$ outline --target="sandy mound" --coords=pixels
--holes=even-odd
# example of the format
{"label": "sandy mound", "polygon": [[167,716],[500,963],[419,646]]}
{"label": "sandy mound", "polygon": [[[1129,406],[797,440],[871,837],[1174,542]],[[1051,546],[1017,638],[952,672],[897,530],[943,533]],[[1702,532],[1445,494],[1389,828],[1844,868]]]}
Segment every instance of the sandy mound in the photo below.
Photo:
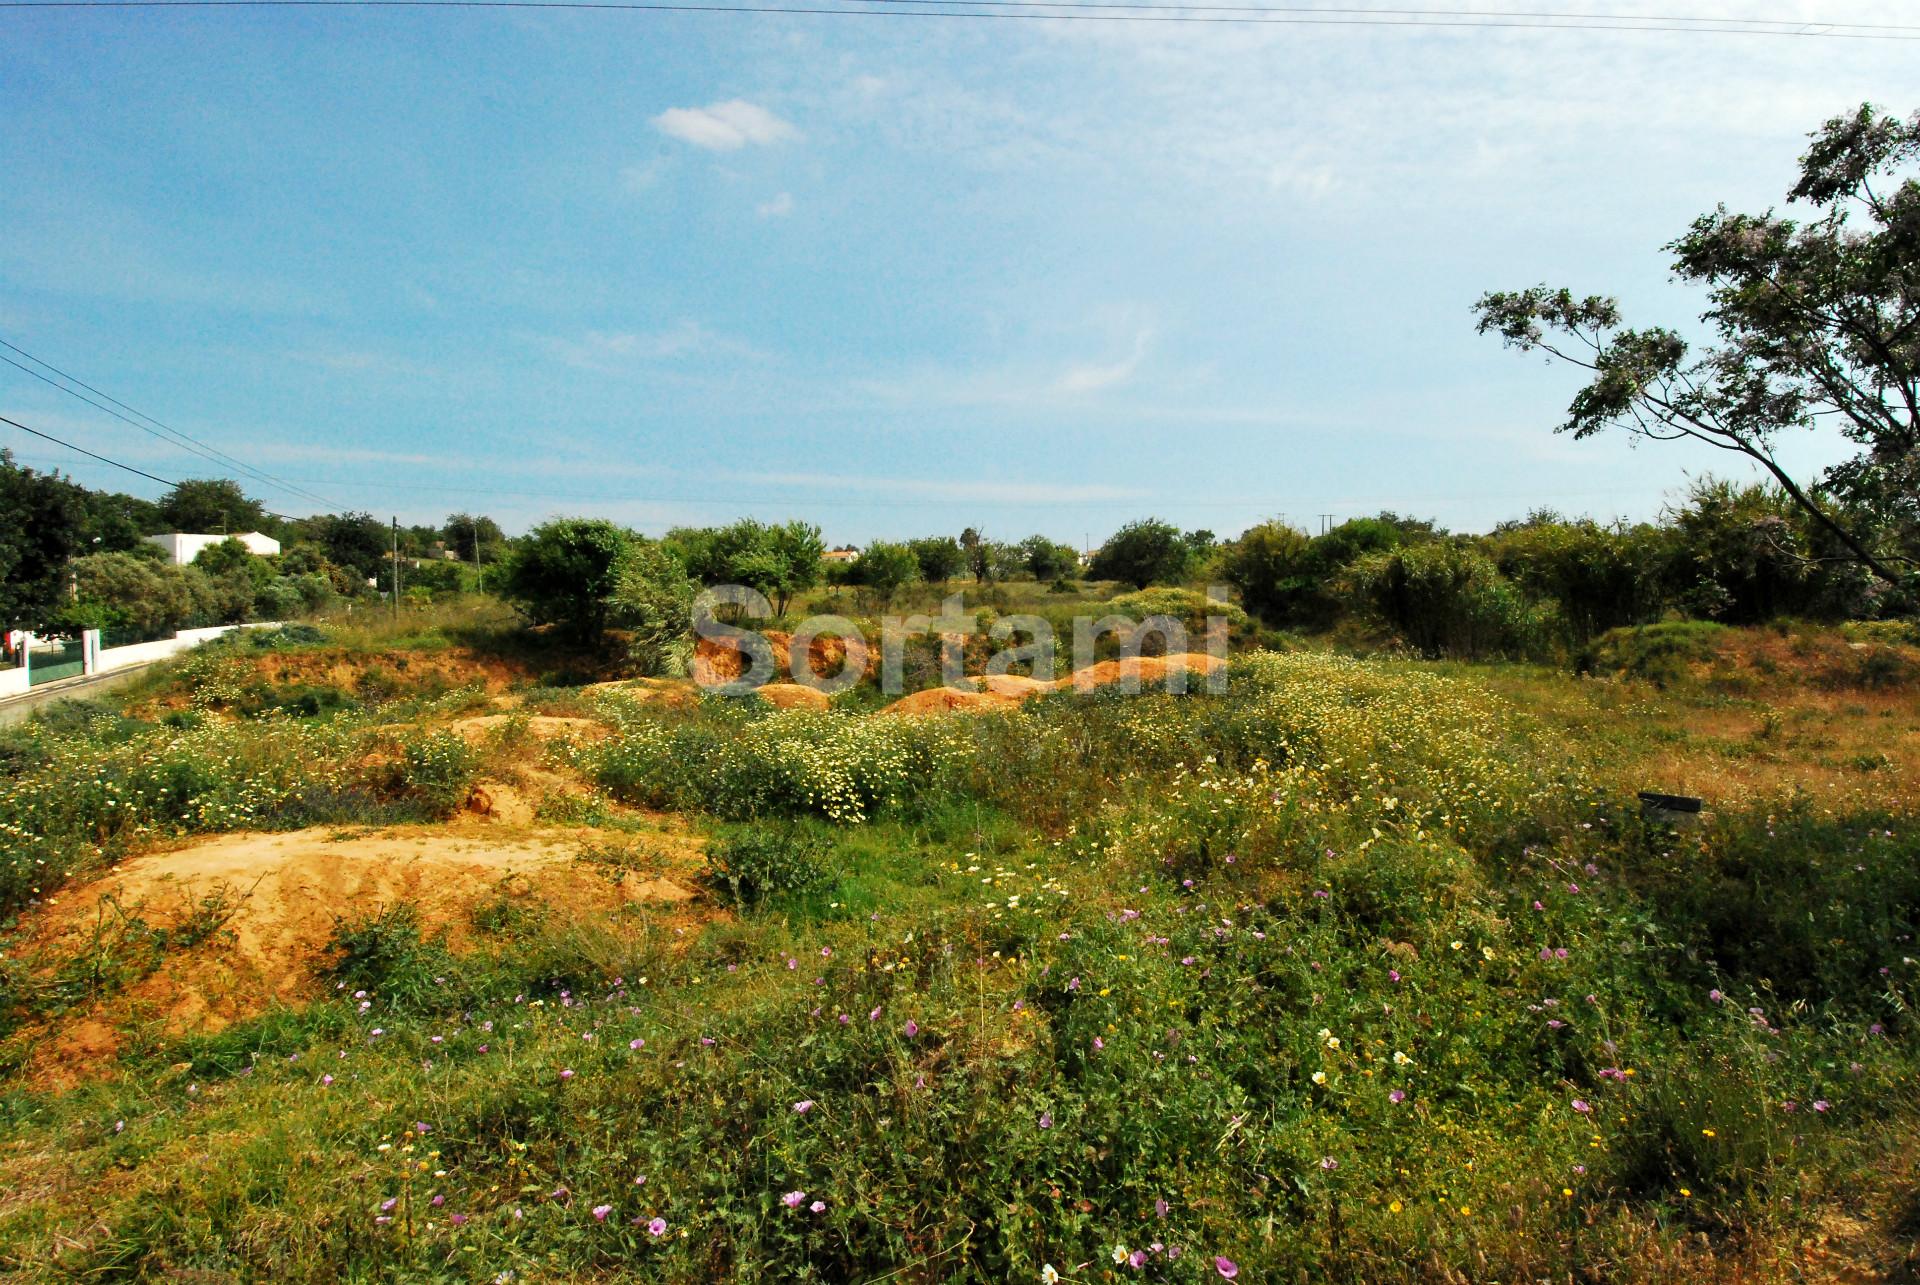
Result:
{"label": "sandy mound", "polygon": [[1119,660],[1101,662],[1077,671],[1068,679],[1061,681],[1056,687],[1071,686],[1074,690],[1084,692],[1097,687],[1122,682],[1154,683],[1181,669],[1186,670],[1190,682],[1226,668],[1228,662],[1204,653],[1186,653],[1159,657],[1131,657]]}
{"label": "sandy mound", "polygon": [[[748,667],[748,657],[728,638],[701,638],[696,641],[692,679],[701,687],[723,685],[740,677]],[[847,652],[844,640],[834,636],[819,636],[812,640],[805,662],[817,678],[832,678],[841,672]],[[795,671],[791,652],[792,636],[785,632],[769,630],[762,633],[772,647],[777,670],[774,680],[789,679]],[[868,647],[867,672],[871,672],[877,659],[877,648]]]}
{"label": "sandy mound", "polygon": [[830,707],[830,700],[826,693],[802,684],[792,683],[770,683],[756,689],[756,695],[781,710],[800,709],[824,710]]}
{"label": "sandy mound", "polygon": [[450,724],[450,729],[460,734],[470,742],[482,739],[490,733],[518,722],[524,724],[531,735],[542,740],[568,736],[595,738],[605,735],[607,728],[591,719],[570,716],[493,714],[460,719]]}
{"label": "sandy mound", "polygon": [[210,896],[234,908],[221,930],[196,948],[167,952],[158,970],[44,1035],[33,1059],[37,1079],[61,1085],[104,1070],[122,1029],[132,1023],[156,1023],[169,1035],[215,1030],[264,1011],[270,1004],[309,1001],[324,988],[313,975],[340,918],[411,902],[429,930],[444,929],[455,950],[473,941],[472,910],[500,896],[577,919],[613,913],[631,902],[648,902],[671,908],[693,899],[699,857],[697,841],[681,832],[651,836],[662,868],[615,876],[577,860],[588,834],[563,829],[494,839],[483,832],[403,828],[361,834],[328,829],[225,835],[176,851],[129,860],[104,879],[65,897],[35,925],[30,956],[51,960],[83,952],[109,898],[123,912],[157,927],[177,928]]}
{"label": "sandy mound", "polygon": [[969,691],[937,686],[909,695],[885,707],[879,713],[897,715],[917,715],[968,712],[983,712],[1014,708],[1021,703],[1020,698],[993,692]]}
{"label": "sandy mound", "polygon": [[1155,683],[1175,672],[1186,670],[1189,684],[1196,684],[1205,676],[1226,667],[1226,662],[1204,653],[1190,653],[1159,657],[1142,657],[1097,663],[1052,683],[1014,675],[993,675],[967,679],[978,691],[938,687],[906,696],[883,709],[881,713],[916,714],[967,712],[1010,708],[1038,694],[1068,689],[1084,693],[1098,687],[1124,682]]}
{"label": "sandy mound", "polygon": [[1057,690],[1060,685],[1058,681],[1051,682],[1018,675],[997,674],[982,676],[975,680],[978,690],[1023,699],[1037,694]]}

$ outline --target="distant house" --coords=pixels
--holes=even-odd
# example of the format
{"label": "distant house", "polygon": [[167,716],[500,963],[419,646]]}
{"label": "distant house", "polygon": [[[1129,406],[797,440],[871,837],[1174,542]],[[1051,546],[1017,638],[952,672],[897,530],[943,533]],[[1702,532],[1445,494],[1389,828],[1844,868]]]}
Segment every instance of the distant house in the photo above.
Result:
{"label": "distant house", "polygon": [[238,539],[251,553],[262,556],[272,556],[280,554],[281,548],[278,540],[257,532],[251,532],[232,536],[222,534],[168,533],[147,536],[145,540],[160,547],[174,565],[189,565],[206,548],[219,544],[230,538]]}
{"label": "distant house", "polygon": [[856,561],[859,556],[859,550],[853,546],[847,546],[831,550],[823,554],[823,560],[829,563],[850,563]]}

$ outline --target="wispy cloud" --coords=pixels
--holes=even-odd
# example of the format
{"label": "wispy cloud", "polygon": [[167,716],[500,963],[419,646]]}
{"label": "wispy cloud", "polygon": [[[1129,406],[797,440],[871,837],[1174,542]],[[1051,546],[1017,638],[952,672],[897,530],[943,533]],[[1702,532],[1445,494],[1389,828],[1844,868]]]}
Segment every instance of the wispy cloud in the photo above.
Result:
{"label": "wispy cloud", "polygon": [[1144,498],[1148,493],[1142,489],[1083,483],[1025,482],[909,478],[792,472],[759,472],[731,475],[731,480],[746,484],[877,494],[905,498],[1036,504]]}
{"label": "wispy cloud", "polygon": [[756,206],[756,213],[763,218],[778,218],[787,216],[793,211],[795,203],[790,193],[782,192],[773,198]]}
{"label": "wispy cloud", "polygon": [[752,355],[754,350],[747,344],[720,336],[694,320],[682,320],[668,327],[650,331],[589,331],[577,338],[547,338],[542,341],[561,362],[574,367],[605,372],[615,372],[639,363],[672,361],[702,354],[725,353],[735,355]]}
{"label": "wispy cloud", "polygon": [[1129,381],[1145,356],[1152,333],[1143,329],[1136,333],[1130,355],[1120,361],[1103,364],[1079,364],[1068,369],[1053,386],[1057,391],[1069,394],[1086,394],[1121,385]]}
{"label": "wispy cloud", "polygon": [[789,122],[764,108],[741,99],[733,99],[704,107],[668,109],[652,119],[655,127],[669,136],[707,150],[734,151],[749,145],[766,145],[799,139],[799,131]]}

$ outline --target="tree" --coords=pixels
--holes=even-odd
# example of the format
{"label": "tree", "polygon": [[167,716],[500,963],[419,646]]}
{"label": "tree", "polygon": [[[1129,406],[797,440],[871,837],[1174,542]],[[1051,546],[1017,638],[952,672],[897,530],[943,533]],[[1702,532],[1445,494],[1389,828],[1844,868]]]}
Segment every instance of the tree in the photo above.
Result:
{"label": "tree", "polygon": [[883,541],[875,541],[866,547],[854,564],[854,582],[868,590],[882,607],[888,605],[900,589],[914,580],[919,573],[920,565],[914,551],[906,545]]}
{"label": "tree", "polygon": [[689,575],[703,585],[738,584],[752,587],[772,599],[776,614],[784,615],[793,596],[819,584],[825,547],[818,527],[797,521],[772,526],[753,519],[742,519],[723,528],[677,528],[669,531],[663,542],[670,546],[686,567]]}
{"label": "tree", "polygon": [[331,563],[356,573],[362,582],[380,578],[388,569],[391,559],[391,537],[387,526],[365,511],[323,515],[310,520],[315,539]]}
{"label": "tree", "polygon": [[595,642],[603,635],[609,617],[610,603],[634,537],[624,529],[606,520],[563,518],[544,523],[517,542],[505,562],[501,594],[536,625],[552,625],[579,642]]}
{"label": "tree", "polygon": [[1023,567],[1039,582],[1053,582],[1066,578],[1078,568],[1079,556],[1072,547],[1036,534],[1021,542],[1018,548]]}
{"label": "tree", "polygon": [[[1789,198],[1819,212],[1804,224],[1776,215],[1733,214],[1722,205],[1668,245],[1677,277],[1706,287],[1710,306],[1703,316],[1719,342],[1696,356],[1672,329],[1625,329],[1615,300],[1546,287],[1486,294],[1477,303],[1479,332],[1494,332],[1520,351],[1542,351],[1590,373],[1560,429],[1582,439],[1611,427],[1653,440],[1691,439],[1753,460],[1841,551],[1889,582],[1911,573],[1920,550],[1920,179],[1901,172],[1920,156],[1920,112],[1905,122],[1864,106],[1816,131]],[[1795,479],[1775,456],[1781,434],[1832,422],[1862,450],[1809,486]]]}
{"label": "tree", "polygon": [[86,551],[85,527],[87,512],[84,490],[65,478],[14,465],[10,451],[0,450],[0,521],[0,627],[44,628],[66,597],[65,565],[71,557]]}
{"label": "tree", "polygon": [[1304,533],[1282,522],[1270,521],[1251,528],[1226,547],[1222,568],[1226,580],[1239,590],[1246,608],[1275,623],[1294,619],[1319,586],[1311,555],[1312,543]]}
{"label": "tree", "polygon": [[627,632],[629,655],[649,674],[682,675],[691,666],[693,606],[699,587],[690,576],[674,548],[659,541],[635,540],[620,565],[610,605],[610,622]]}
{"label": "tree", "polygon": [[473,515],[462,512],[449,515],[441,529],[441,536],[447,548],[464,561],[476,561],[483,564],[498,561],[505,542],[504,533],[494,520],[484,515]]}
{"label": "tree", "polygon": [[1118,580],[1142,589],[1153,583],[1177,583],[1185,579],[1197,551],[1175,526],[1155,519],[1146,519],[1129,523],[1114,534],[1095,555],[1089,568],[1090,577],[1097,580]]}
{"label": "tree", "polygon": [[158,503],[159,514],[173,531],[191,533],[224,533],[238,535],[260,530],[266,521],[262,504],[247,497],[239,484],[229,479],[190,479],[177,484]]}
{"label": "tree", "polygon": [[928,583],[944,586],[965,566],[965,553],[953,537],[938,536],[913,540],[907,543],[918,565],[920,579]]}
{"label": "tree", "polygon": [[976,528],[966,527],[957,540],[963,554],[963,564],[973,576],[977,583],[986,583],[991,579],[992,571],[991,551],[987,543]]}
{"label": "tree", "polygon": [[146,638],[169,635],[193,619],[196,598],[182,570],[166,562],[157,562],[122,551],[109,551],[81,557],[71,564],[76,599],[68,614],[77,625],[131,631]]}

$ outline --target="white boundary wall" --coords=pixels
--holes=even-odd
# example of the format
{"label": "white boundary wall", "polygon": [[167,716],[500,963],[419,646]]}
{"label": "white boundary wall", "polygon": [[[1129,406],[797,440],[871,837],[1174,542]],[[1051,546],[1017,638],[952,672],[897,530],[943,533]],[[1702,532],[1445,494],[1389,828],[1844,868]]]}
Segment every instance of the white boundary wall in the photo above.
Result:
{"label": "white boundary wall", "polygon": [[[89,630],[83,634],[84,675],[91,676],[166,659],[236,629],[276,628],[281,622],[254,622],[248,624],[219,626],[179,631],[173,637],[108,649],[100,648],[99,631]],[[30,668],[24,664],[16,668],[0,671],[0,700],[30,691]],[[29,656],[36,638],[29,633],[21,650],[23,656]]]}

